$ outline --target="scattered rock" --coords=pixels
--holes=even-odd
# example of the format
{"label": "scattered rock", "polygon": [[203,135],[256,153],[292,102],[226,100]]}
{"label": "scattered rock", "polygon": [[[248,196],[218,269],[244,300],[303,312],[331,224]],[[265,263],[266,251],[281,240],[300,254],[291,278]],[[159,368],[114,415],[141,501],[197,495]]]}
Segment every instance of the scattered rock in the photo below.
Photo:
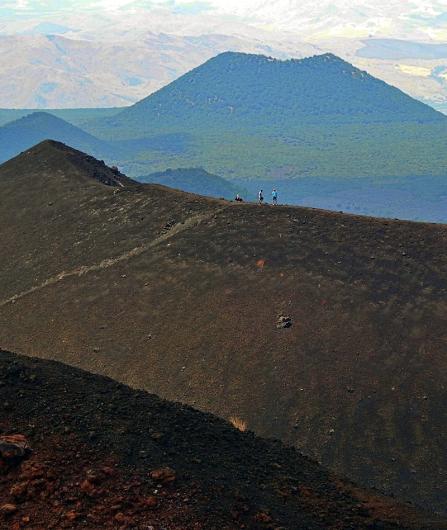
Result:
{"label": "scattered rock", "polygon": [[256,514],[254,518],[256,522],[264,523],[268,523],[272,522],[272,517],[268,514],[264,512],[260,512]]}
{"label": "scattered rock", "polygon": [[15,435],[5,436],[0,436],[0,462],[9,464],[16,463],[25,458],[31,451],[30,447],[25,436],[20,434]]}
{"label": "scattered rock", "polygon": [[73,510],[71,510],[67,512],[66,511],[65,518],[70,521],[74,521],[79,518],[80,514],[77,512]]}
{"label": "scattered rock", "polygon": [[0,507],[0,513],[7,516],[7,515],[11,515],[17,512],[17,506],[13,504],[8,504],[10,503],[6,504],[5,504]]}
{"label": "scattered rock", "polygon": [[129,523],[130,519],[125,515],[122,512],[118,512],[115,516],[114,518],[118,523],[125,524]]}
{"label": "scattered rock", "polygon": [[169,230],[174,227],[176,223],[175,220],[170,220],[163,226],[164,230]]}
{"label": "scattered rock", "polygon": [[292,321],[291,317],[285,316],[280,316],[277,321],[277,329],[283,329],[290,328],[292,325]]}
{"label": "scattered rock", "polygon": [[144,504],[146,507],[153,508],[157,506],[158,505],[158,501],[157,497],[153,496],[149,496],[144,500]]}
{"label": "scattered rock", "polygon": [[173,469],[168,467],[165,467],[154,470],[150,472],[150,477],[155,480],[165,485],[174,482],[176,479],[176,473]]}

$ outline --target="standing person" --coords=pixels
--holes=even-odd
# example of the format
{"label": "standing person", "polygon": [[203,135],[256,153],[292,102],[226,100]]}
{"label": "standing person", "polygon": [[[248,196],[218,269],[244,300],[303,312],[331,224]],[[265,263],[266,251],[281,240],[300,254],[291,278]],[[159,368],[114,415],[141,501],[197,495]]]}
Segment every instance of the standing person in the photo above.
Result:
{"label": "standing person", "polygon": [[259,204],[263,204],[264,198],[263,194],[263,190],[261,189],[258,194],[258,198]]}
{"label": "standing person", "polygon": [[276,189],[273,189],[272,194],[272,199],[273,205],[277,205],[278,196],[277,191]]}

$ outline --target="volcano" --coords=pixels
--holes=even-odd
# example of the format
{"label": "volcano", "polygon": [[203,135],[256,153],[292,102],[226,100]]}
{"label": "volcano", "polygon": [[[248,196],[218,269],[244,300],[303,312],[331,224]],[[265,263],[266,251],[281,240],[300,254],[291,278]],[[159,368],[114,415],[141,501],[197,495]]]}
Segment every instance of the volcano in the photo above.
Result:
{"label": "volcano", "polygon": [[3,258],[0,265],[0,345],[9,350],[55,360],[101,374],[228,419],[236,416],[259,435],[278,438],[299,448],[306,455],[358,483],[440,512],[445,510],[446,477],[445,336],[447,308],[447,230],[445,226],[361,217],[305,208],[248,204],[205,198],[156,185],[136,183],[94,159],[57,142],[44,142],[0,166],[1,197],[0,218]]}

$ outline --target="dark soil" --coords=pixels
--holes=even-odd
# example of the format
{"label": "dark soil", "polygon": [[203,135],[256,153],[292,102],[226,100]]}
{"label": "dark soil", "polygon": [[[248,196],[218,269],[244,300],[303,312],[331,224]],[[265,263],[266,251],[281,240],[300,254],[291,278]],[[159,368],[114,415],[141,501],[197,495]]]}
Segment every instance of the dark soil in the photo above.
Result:
{"label": "dark soil", "polygon": [[[259,435],[283,439],[333,470],[361,484],[440,512],[446,512],[447,478],[447,384],[447,227],[353,216],[304,208],[260,206],[208,199],[155,186],[122,181],[125,187],[104,185],[97,173],[113,174],[103,164],[60,144],[45,142],[0,167],[0,242],[3,258],[0,262],[0,345],[5,349],[66,362],[226,418],[237,416]],[[290,318],[288,327],[277,327],[280,317]]]}
{"label": "dark soil", "polygon": [[3,434],[25,434],[33,451],[22,463],[0,469],[0,528],[54,529],[71,528],[132,528],[221,530],[235,528],[264,529],[350,529],[447,528],[447,523],[420,515],[415,510],[370,492],[355,488],[351,483],[338,479],[292,449],[284,447],[280,442],[259,439],[249,432],[241,433],[224,421],[181,405],[167,402],[145,392],[133,390],[112,380],[52,362],[26,358],[5,352],[0,352],[0,428]]}

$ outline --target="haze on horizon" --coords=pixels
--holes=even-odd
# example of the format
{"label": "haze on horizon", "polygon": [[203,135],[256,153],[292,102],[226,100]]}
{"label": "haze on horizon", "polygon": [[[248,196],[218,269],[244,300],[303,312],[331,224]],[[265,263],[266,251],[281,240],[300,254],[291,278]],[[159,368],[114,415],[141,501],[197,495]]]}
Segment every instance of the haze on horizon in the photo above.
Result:
{"label": "haze on horizon", "polygon": [[[357,0],[313,1],[279,0],[93,0],[7,0],[0,5],[0,107],[37,108],[92,106],[124,106],[137,101],[218,53],[229,50],[262,53],[279,58],[302,57],[330,51],[415,97],[441,110],[447,111],[447,6],[445,1],[433,0]],[[95,68],[88,63],[91,56],[96,58]]]}
{"label": "haze on horizon", "polygon": [[[400,0],[360,0],[323,0],[317,4],[310,0],[299,1],[295,0],[247,0],[241,1],[231,0],[74,0],[15,0],[3,2],[0,11],[1,17],[19,27],[30,22],[48,21],[65,23],[78,20],[81,24],[73,29],[77,32],[96,25],[100,27],[102,21],[97,18],[98,13],[118,24],[126,24],[123,15],[131,18],[133,23],[141,26],[146,23],[144,15],[148,16],[161,11],[179,18],[189,17],[198,20],[214,17],[250,25],[269,31],[290,31],[297,30],[308,39],[317,40],[333,36],[351,38],[381,37],[442,42],[447,41],[447,7],[445,2],[430,0],[413,0],[405,3]],[[181,31],[181,27],[165,28],[168,33]],[[336,23],[328,26],[328,20]],[[201,30],[206,31],[205,24]]]}

